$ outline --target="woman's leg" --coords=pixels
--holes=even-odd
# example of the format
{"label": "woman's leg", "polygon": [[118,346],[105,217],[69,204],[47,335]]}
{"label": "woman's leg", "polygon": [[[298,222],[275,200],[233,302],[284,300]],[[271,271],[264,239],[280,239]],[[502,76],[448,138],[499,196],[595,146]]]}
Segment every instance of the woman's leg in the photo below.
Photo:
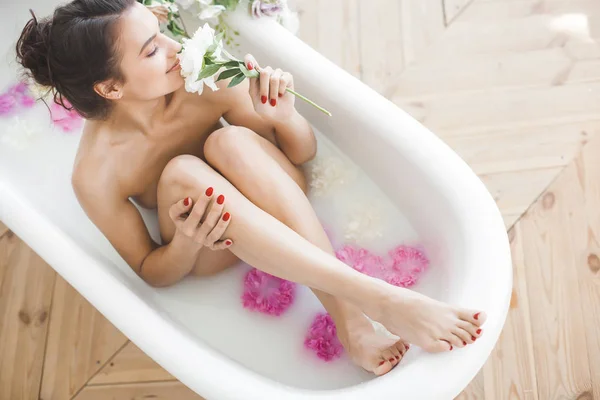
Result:
{"label": "woman's leg", "polygon": [[[334,251],[329,240],[305,194],[307,190],[307,184],[303,171],[292,164],[286,156],[272,143],[247,128],[230,127],[213,132],[205,146],[205,155],[210,165],[216,169],[251,201],[309,241],[333,256]],[[376,333],[372,325],[359,308],[347,302],[343,302],[324,292],[312,290],[335,321],[339,338],[355,362],[362,367],[379,375],[389,372],[400,360],[406,350],[404,342],[395,340]]]}
{"label": "woman's leg", "polygon": [[[333,256],[310,243],[250,201],[229,182],[205,163],[193,156],[180,156],[171,161],[164,170],[159,187],[159,217],[163,238],[172,237],[174,228],[165,218],[164,208],[184,197],[199,198],[210,185],[215,188],[216,193],[224,194],[226,198],[226,208],[232,216],[226,235],[234,241],[231,251],[249,264],[274,275],[325,291],[359,307],[368,315],[384,324],[391,331],[430,351],[442,351],[450,349],[448,343],[463,344],[459,338],[475,332],[485,319],[485,315],[473,311],[461,310],[430,299],[408,290],[394,287],[360,274],[343,264]],[[292,204],[299,191],[303,195],[302,190],[296,185],[260,189],[258,196],[268,197],[276,191],[281,197],[277,205],[284,213],[294,213],[285,204]]]}

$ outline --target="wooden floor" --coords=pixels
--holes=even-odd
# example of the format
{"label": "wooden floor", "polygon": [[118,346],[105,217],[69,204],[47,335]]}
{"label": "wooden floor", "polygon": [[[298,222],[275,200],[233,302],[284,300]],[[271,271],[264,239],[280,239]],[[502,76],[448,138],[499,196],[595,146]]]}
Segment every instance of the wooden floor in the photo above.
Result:
{"label": "wooden floor", "polygon": [[[514,292],[506,327],[487,364],[459,399],[600,399],[600,44],[600,0],[298,0],[301,17],[301,37],[320,52],[406,110],[441,137],[469,163],[492,192],[502,212],[510,235],[514,264]],[[20,240],[0,223],[0,400],[184,399],[200,399],[137,349]]]}

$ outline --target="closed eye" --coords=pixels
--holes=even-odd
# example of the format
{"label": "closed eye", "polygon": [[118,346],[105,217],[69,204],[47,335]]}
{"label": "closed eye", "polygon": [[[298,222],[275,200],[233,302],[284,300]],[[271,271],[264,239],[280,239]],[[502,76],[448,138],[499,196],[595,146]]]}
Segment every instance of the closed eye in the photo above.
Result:
{"label": "closed eye", "polygon": [[155,55],[156,54],[158,50],[158,46],[155,46],[153,51],[150,53],[149,53],[147,57],[151,57]]}

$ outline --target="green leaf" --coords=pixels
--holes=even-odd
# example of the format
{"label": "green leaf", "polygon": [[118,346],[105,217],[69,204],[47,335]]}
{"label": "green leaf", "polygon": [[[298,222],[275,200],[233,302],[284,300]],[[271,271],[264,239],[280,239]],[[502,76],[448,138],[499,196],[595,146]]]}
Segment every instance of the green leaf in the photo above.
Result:
{"label": "green leaf", "polygon": [[202,69],[202,70],[199,74],[197,79],[200,80],[211,76],[215,74],[222,66],[218,64],[212,64],[214,65],[209,65]]}
{"label": "green leaf", "polygon": [[240,61],[230,61],[223,64],[224,67],[229,68],[233,67],[237,67],[244,64]]}
{"label": "green leaf", "polygon": [[234,68],[223,71],[222,74],[221,72],[217,80],[218,81],[224,80],[237,75],[240,74],[240,70],[237,68]]}
{"label": "green leaf", "polygon": [[248,78],[256,78],[260,76],[260,74],[255,70],[251,70],[253,71],[248,70],[244,63],[241,63],[239,69],[240,67],[241,72]]}
{"label": "green leaf", "polygon": [[241,74],[236,75],[231,81],[228,86],[228,88],[231,88],[238,85],[239,84],[245,79],[245,75],[243,73],[239,73]]}
{"label": "green leaf", "polygon": [[205,65],[211,65],[215,64],[213,60],[211,58],[207,57],[204,58]]}

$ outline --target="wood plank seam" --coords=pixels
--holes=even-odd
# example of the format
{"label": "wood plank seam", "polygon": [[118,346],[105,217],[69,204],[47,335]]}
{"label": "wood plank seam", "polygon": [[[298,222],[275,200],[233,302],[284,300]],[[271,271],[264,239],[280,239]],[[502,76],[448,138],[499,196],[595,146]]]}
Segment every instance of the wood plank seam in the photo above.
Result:
{"label": "wood plank seam", "polygon": [[82,387],[77,390],[73,395],[71,398],[71,400],[75,399],[79,394],[79,393],[87,387],[90,380],[94,378],[97,374],[117,356],[123,349],[124,348],[129,344],[130,340],[127,340],[111,357],[107,359],[107,360],[95,373],[90,376],[82,386]]}
{"label": "wood plank seam", "polygon": [[[53,308],[54,298],[56,283],[59,278],[55,277],[52,287],[52,295],[49,307],[48,328],[46,332],[46,335],[43,348],[44,362],[42,362],[41,375],[40,384],[38,390],[38,398],[41,399],[42,385],[46,364],[45,359],[46,351],[48,344],[49,337],[50,331],[50,326],[53,314],[52,312]],[[47,268],[53,268],[48,265]],[[58,274],[55,272],[57,276]]]}

